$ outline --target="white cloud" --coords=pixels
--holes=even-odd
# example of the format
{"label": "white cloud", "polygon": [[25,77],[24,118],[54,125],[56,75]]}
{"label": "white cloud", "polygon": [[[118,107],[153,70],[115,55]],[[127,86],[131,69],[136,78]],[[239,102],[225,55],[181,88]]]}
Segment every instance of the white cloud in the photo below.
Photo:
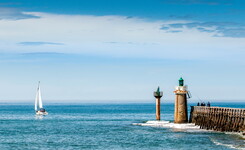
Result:
{"label": "white cloud", "polygon": [[[17,20],[9,19],[0,20],[0,52],[15,53],[31,53],[54,52],[87,54],[96,55],[104,55],[117,57],[168,58],[160,63],[126,63],[112,64],[113,60],[107,64],[101,64],[102,61],[91,63],[82,63],[76,60],[71,64],[62,63],[63,59],[66,61],[72,60],[62,56],[62,61],[50,65],[48,61],[39,61],[39,55],[33,58],[39,62],[34,63],[30,60],[25,60],[17,58],[16,63],[9,63],[7,58],[7,62],[0,63],[2,70],[0,87],[2,92],[0,99],[32,99],[35,95],[35,90],[31,96],[33,85],[38,80],[44,81],[44,99],[92,99],[96,100],[101,99],[113,100],[118,99],[151,99],[153,90],[159,85],[164,88],[165,95],[165,99],[173,99],[172,86],[176,85],[176,80],[181,75],[187,79],[191,92],[196,93],[200,96],[204,93],[209,93],[208,96],[219,97],[223,99],[242,98],[239,94],[235,95],[228,92],[236,89],[238,93],[242,93],[242,83],[241,79],[244,72],[241,63],[245,65],[244,58],[245,38],[219,37],[213,37],[215,33],[203,32],[196,28],[180,28],[181,32],[172,33],[161,29],[165,24],[166,26],[176,23],[189,23],[192,21],[178,20],[167,21],[165,20],[151,21],[138,18],[128,18],[125,16],[96,16],[74,15],[62,15],[33,12],[27,12],[23,15],[39,16],[39,18],[25,18]],[[195,61],[173,61],[168,64],[167,60],[172,58],[216,60],[203,62]],[[241,62],[234,65],[224,61],[240,60]],[[200,78],[204,78],[204,82],[200,87]],[[220,92],[216,92],[217,89],[225,89]],[[24,61],[29,63],[18,63]],[[14,94],[13,91],[20,91]],[[220,93],[223,97],[219,96]]]}
{"label": "white cloud", "polygon": [[[0,20],[0,52],[52,52],[75,53],[87,53],[99,55],[106,55],[128,57],[148,57],[169,58],[204,59],[217,58],[240,55],[245,47],[245,38],[214,37],[214,33],[202,32],[195,28],[182,28],[180,32],[168,32],[160,29],[164,25],[179,23],[189,23],[190,21],[177,20],[169,21],[160,20],[158,21],[150,21],[138,18],[129,18],[125,16],[100,16],[78,15],[63,15],[35,12],[25,12],[24,15],[41,17],[39,18],[32,18],[17,20]],[[39,42],[62,43],[63,45],[48,44],[32,45],[27,46],[18,44],[22,42]]]}

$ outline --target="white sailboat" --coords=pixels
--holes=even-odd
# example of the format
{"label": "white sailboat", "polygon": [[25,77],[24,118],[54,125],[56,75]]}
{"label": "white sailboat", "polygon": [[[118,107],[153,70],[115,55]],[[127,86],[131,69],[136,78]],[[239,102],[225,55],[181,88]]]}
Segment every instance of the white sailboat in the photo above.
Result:
{"label": "white sailboat", "polygon": [[38,84],[37,92],[35,100],[35,109],[36,115],[47,115],[48,113],[43,107],[41,96],[40,84],[40,80]]}

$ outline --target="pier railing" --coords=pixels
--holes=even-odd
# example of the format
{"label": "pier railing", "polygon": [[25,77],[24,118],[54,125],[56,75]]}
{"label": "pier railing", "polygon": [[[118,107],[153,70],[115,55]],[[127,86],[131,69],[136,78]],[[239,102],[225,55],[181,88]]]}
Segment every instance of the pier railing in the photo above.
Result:
{"label": "pier railing", "polygon": [[191,106],[190,121],[188,122],[194,123],[200,126],[200,128],[210,130],[222,131],[233,132],[244,132],[245,130],[245,109],[235,108],[216,107],[198,106]]}

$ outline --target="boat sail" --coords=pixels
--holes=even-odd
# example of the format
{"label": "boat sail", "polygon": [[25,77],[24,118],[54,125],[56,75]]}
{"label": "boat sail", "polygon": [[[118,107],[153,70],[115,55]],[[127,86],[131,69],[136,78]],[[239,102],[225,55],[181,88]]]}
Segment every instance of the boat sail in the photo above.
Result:
{"label": "boat sail", "polygon": [[43,107],[41,95],[40,82],[39,80],[36,96],[35,101],[35,109],[36,115],[47,115],[48,113]]}

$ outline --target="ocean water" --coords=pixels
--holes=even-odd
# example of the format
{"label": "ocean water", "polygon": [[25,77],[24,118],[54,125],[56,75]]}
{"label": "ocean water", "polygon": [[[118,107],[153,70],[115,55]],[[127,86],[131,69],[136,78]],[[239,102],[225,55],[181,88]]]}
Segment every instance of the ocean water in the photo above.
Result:
{"label": "ocean water", "polygon": [[[240,136],[236,134],[207,131],[197,129],[193,130],[179,129],[159,127],[134,125],[134,123],[143,123],[147,121],[155,119],[155,104],[70,104],[46,104],[45,107],[49,115],[42,117],[36,117],[33,108],[33,104],[0,104],[0,150],[36,150],[53,150],[57,149],[62,150],[91,149],[118,149],[147,150],[151,149],[182,150],[192,150],[196,149],[200,150],[211,149],[223,150],[236,149],[245,149],[244,139]],[[162,119],[165,120],[173,121],[174,105],[162,103]],[[245,108],[245,103],[215,103],[216,106],[230,107]]]}

